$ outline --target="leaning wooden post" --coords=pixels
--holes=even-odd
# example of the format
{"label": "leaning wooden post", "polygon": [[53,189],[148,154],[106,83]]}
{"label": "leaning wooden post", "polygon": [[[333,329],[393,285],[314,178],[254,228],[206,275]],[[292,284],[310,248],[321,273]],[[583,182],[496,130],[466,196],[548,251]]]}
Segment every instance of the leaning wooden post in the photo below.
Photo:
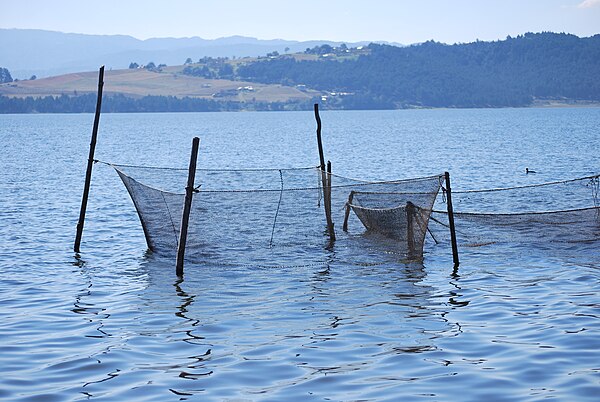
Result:
{"label": "leaning wooden post", "polygon": [[450,178],[449,172],[445,172],[446,191],[447,207],[448,216],[450,232],[453,257],[454,267],[456,269],[459,265],[459,260],[457,242],[455,227],[453,210],[452,201],[451,189]]}
{"label": "leaning wooden post", "polygon": [[189,166],[189,170],[183,211],[181,223],[176,262],[176,276],[183,276],[183,272],[185,252],[187,237],[189,218],[194,190],[195,176],[199,143],[199,137],[193,137],[192,148]]}
{"label": "leaning wooden post", "polygon": [[314,112],[317,125],[317,138],[320,161],[320,165],[323,189],[323,193],[328,230],[331,241],[335,241],[336,237],[335,236],[334,226],[331,217],[331,194],[328,175],[325,169],[325,162],[322,143],[321,132],[322,125],[319,113],[318,104],[314,104]]}
{"label": "leaning wooden post", "polygon": [[329,160],[327,163],[327,183],[326,192],[327,196],[325,199],[325,204],[326,218],[331,241],[335,241],[336,239],[333,220],[332,221],[331,208],[331,178],[332,168],[331,163]]}
{"label": "leaning wooden post", "polygon": [[350,191],[349,197],[345,207],[345,215],[343,225],[343,231],[347,232],[348,230],[348,223],[350,212],[351,206],[353,202],[353,198],[355,193],[354,191]]}
{"label": "leaning wooden post", "polygon": [[74,245],[74,252],[79,253],[83,230],[91,180],[92,171],[94,160],[95,149],[101,111],[104,70],[104,66],[101,66],[99,72],[97,102],[90,146],[87,166],[85,182],[76,234]]}
{"label": "leaning wooden post", "polygon": [[317,124],[317,136],[318,148],[320,160],[320,167],[322,172],[326,171],[325,170],[325,163],[322,143],[321,132],[322,125],[320,117],[319,112],[318,104],[314,104],[314,111],[315,117]]}

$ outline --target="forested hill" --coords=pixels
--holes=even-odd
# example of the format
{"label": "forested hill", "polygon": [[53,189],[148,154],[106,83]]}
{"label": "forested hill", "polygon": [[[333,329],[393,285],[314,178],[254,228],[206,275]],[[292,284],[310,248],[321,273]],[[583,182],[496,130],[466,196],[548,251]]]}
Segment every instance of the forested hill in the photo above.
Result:
{"label": "forested hill", "polygon": [[355,58],[306,60],[282,56],[239,66],[236,72],[238,79],[267,83],[282,83],[288,85],[305,85],[312,88],[336,93],[337,97],[329,97],[330,106],[346,108],[396,108],[422,106],[427,107],[497,107],[530,105],[534,99],[570,99],[600,101],[600,34],[585,39],[569,34],[542,33],[536,34],[529,33],[501,41],[448,45],[432,41],[407,47],[400,47],[372,44],[368,46],[368,51]]}
{"label": "forested hill", "polygon": [[[236,58],[203,56],[195,61],[189,56],[183,65],[168,66],[151,62],[142,67],[133,61],[127,70],[109,70],[105,78],[107,85],[103,110],[115,112],[165,112],[239,110],[307,110],[316,102],[329,109],[388,109],[426,107],[519,107],[557,103],[600,104],[600,35],[584,38],[569,34],[541,33],[528,33],[498,41],[448,45],[432,41],[405,47],[374,44],[353,47],[323,44],[295,53],[272,51],[261,57]],[[93,112],[97,74],[88,72],[38,79],[34,76],[27,80],[13,79],[8,69],[0,68],[0,113],[65,112]]]}

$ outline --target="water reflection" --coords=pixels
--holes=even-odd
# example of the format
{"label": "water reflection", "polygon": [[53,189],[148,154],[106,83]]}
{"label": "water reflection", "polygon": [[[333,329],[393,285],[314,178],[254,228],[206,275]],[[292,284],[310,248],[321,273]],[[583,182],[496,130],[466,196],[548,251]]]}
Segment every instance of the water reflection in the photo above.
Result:
{"label": "water reflection", "polygon": [[[445,374],[442,369],[455,361],[446,354],[441,340],[461,334],[460,324],[448,316],[454,309],[469,307],[463,295],[460,275],[446,275],[447,286],[443,287],[431,275],[442,275],[443,269],[424,265],[422,261],[406,262],[393,253],[378,254],[379,250],[344,247],[340,243],[328,252],[327,262],[321,265],[270,267],[204,265],[188,263],[184,279],[175,277],[173,260],[148,253],[124,270],[122,263],[110,274],[78,258],[74,264],[84,281],[73,302],[72,313],[85,316],[96,334],[87,334],[100,342],[96,352],[89,356],[105,368],[82,383],[88,396],[106,393],[107,383],[127,381],[140,382],[144,378],[160,377],[165,390],[184,399],[199,395],[209,395],[216,398],[241,398],[273,392],[300,397],[308,391],[325,396],[328,385],[321,378],[340,376],[386,378],[386,387],[393,387],[393,379],[418,383]],[[109,303],[106,298],[108,282],[113,282],[111,292],[116,296]],[[423,361],[440,368],[423,370]],[[369,389],[368,385],[358,381],[355,389]],[[128,364],[115,366],[114,361],[124,359]],[[422,366],[417,373],[409,367]]]}
{"label": "water reflection", "polygon": [[73,313],[85,316],[90,324],[93,324],[95,331],[101,334],[87,334],[86,337],[93,338],[102,338],[111,336],[103,330],[103,319],[108,319],[110,314],[103,313],[107,310],[105,308],[97,307],[94,303],[86,301],[92,295],[92,278],[86,270],[86,261],[81,258],[80,254],[75,254],[75,261],[71,264],[78,268],[79,274],[85,285],[75,294],[75,300],[73,303],[73,307],[71,310]]}
{"label": "water reflection", "polygon": [[[256,371],[267,376],[253,385],[247,384],[255,393],[286,386],[299,389],[325,375],[370,371],[379,360],[395,355],[416,355],[440,350],[433,340],[445,333],[456,332],[456,325],[444,320],[443,302],[434,296],[440,291],[427,283],[427,269],[422,262],[392,263],[386,260],[374,265],[373,255],[367,257],[371,263],[365,264],[364,255],[356,255],[360,261],[351,265],[346,259],[353,253],[335,247],[331,252],[329,262],[323,266],[267,268],[231,267],[188,264],[185,277],[173,281],[172,264],[157,258],[149,258],[142,264],[149,277],[150,287],[143,297],[160,297],[165,302],[171,292],[177,299],[170,313],[181,322],[173,325],[185,336],[175,338],[175,342],[191,345],[183,361],[169,366],[168,371],[177,370],[176,377],[185,380],[203,381],[203,389],[212,389],[218,396],[225,377],[245,377]],[[195,395],[199,391],[183,384],[169,389],[178,395]],[[282,366],[283,379],[268,380],[274,364]],[[446,300],[454,301],[458,294],[449,293]],[[170,282],[174,291],[170,292],[164,282]],[[155,305],[155,300],[149,300],[147,305]],[[248,367],[242,362],[254,362]]]}

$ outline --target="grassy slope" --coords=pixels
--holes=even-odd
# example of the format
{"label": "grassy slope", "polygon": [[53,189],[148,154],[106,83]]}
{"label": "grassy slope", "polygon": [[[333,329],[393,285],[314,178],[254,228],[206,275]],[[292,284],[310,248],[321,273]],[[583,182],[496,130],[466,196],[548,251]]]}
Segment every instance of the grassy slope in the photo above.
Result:
{"label": "grassy slope", "polygon": [[[213,98],[214,94],[224,91],[236,92],[226,96],[218,97],[223,100],[251,100],[272,102],[276,101],[299,100],[308,99],[319,94],[315,92],[304,92],[292,87],[238,81],[207,79],[180,74],[182,66],[166,67],[162,72],[153,72],[142,69],[112,70],[105,72],[104,94],[121,94],[131,97],[141,97],[147,95],[156,95],[182,97]],[[39,97],[45,96],[76,95],[96,92],[98,72],[82,72],[28,81],[20,81],[0,85],[0,95],[12,97],[24,97],[28,96]],[[235,91],[238,87],[252,86],[253,91]]]}

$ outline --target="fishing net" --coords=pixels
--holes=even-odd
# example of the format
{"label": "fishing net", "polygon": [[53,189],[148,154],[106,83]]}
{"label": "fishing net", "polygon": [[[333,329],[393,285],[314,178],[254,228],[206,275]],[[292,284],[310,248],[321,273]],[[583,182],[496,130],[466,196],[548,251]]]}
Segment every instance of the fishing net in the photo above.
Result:
{"label": "fishing net", "polygon": [[[444,176],[435,176],[417,179],[380,182],[369,182],[323,173],[316,167],[293,169],[217,170],[198,169],[196,173],[196,190],[193,196],[186,246],[186,257],[194,260],[239,265],[241,255],[247,262],[257,265],[287,265],[319,263],[332,254],[324,206],[329,199],[331,206],[331,216],[337,239],[335,243],[336,250],[350,245],[354,246],[365,236],[375,235],[387,240],[388,251],[410,258],[419,258],[423,252],[423,239],[428,218]],[[177,249],[188,169],[167,169],[117,165],[113,166],[128,190],[139,216],[149,248],[158,254],[175,255]],[[350,193],[356,198],[351,207],[360,219],[346,219],[345,231],[341,230]],[[399,209],[387,215],[381,208]],[[324,189],[323,178],[327,184]]]}
{"label": "fishing net", "polygon": [[406,185],[402,192],[351,191],[349,197],[347,205],[357,216],[369,233],[395,240],[404,247],[402,252],[412,259],[422,257],[425,237],[427,231],[429,219],[437,193],[443,180],[439,176],[436,180],[414,182]]}
{"label": "fishing net", "polygon": [[[452,192],[454,211],[454,216],[458,245],[465,247],[475,247],[493,244],[522,245],[537,245],[537,248],[567,248],[577,244],[594,242],[600,240],[600,212],[599,203],[600,183],[599,176],[591,176],[572,180],[509,188]],[[448,240],[448,216],[446,212],[434,210],[430,218],[430,229],[437,240]]]}

